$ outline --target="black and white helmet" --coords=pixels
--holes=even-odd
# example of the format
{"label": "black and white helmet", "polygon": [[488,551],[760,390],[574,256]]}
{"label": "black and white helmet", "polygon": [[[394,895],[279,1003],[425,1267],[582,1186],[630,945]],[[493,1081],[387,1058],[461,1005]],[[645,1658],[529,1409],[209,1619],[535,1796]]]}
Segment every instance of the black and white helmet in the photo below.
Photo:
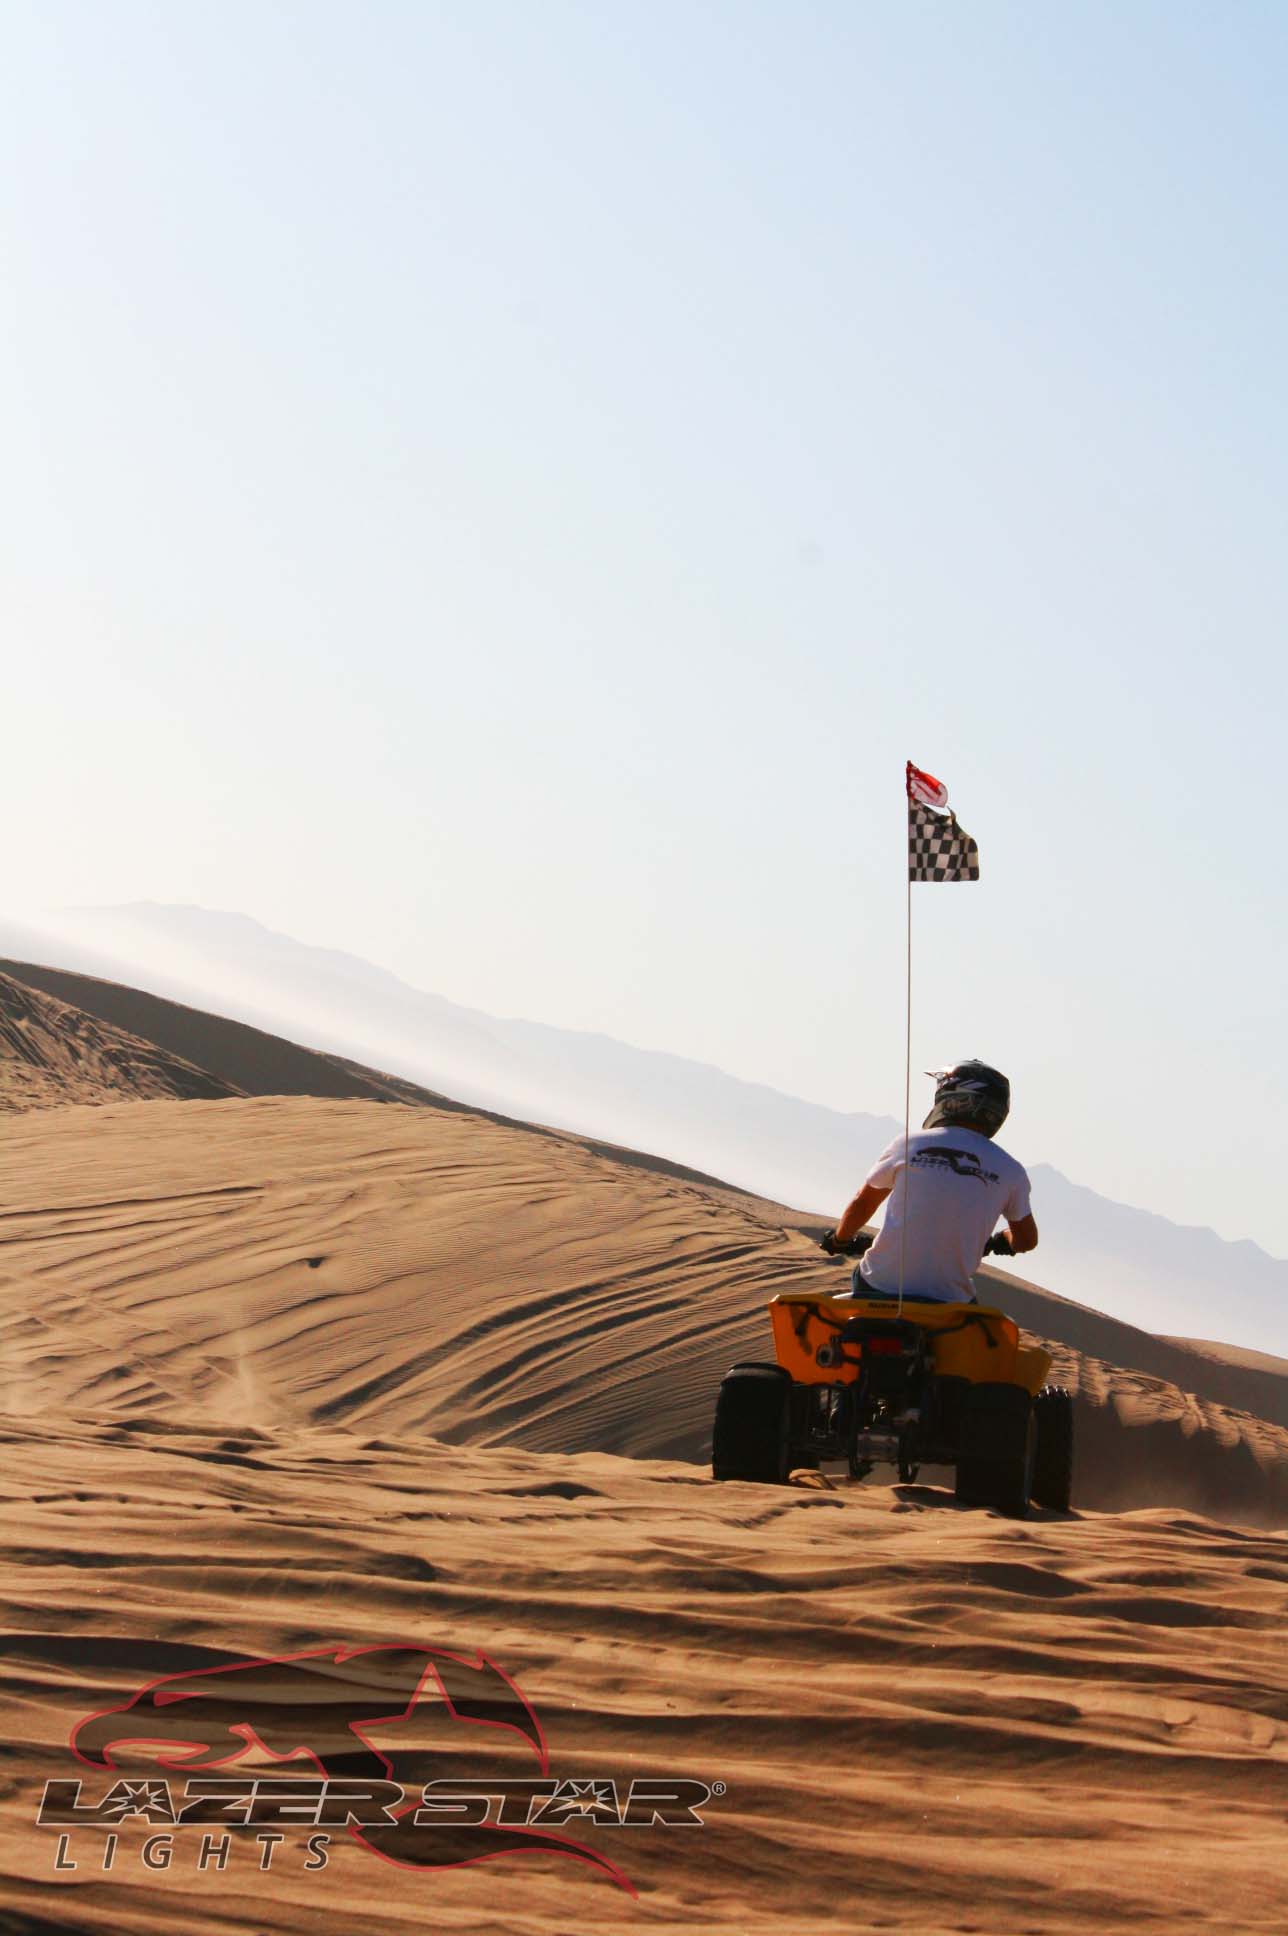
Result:
{"label": "black and white helmet", "polygon": [[967,1059],[943,1070],[927,1072],[935,1078],[936,1086],[932,1108],[922,1127],[956,1126],[973,1129],[990,1138],[995,1136],[1007,1118],[1010,1105],[1010,1085],[1008,1079],[994,1068],[976,1059]]}

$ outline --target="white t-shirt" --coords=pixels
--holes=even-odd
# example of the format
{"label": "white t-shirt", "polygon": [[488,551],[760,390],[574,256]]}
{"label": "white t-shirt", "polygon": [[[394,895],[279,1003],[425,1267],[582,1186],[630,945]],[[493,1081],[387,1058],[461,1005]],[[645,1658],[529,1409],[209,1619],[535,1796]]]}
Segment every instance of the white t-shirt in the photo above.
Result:
{"label": "white t-shirt", "polygon": [[902,1134],[884,1151],[864,1182],[891,1191],[884,1208],[884,1220],[872,1245],[859,1262],[860,1277],[875,1291],[899,1292],[900,1232],[904,1225],[904,1290],[948,1301],[970,1301],[974,1295],[971,1279],[1000,1216],[1011,1223],[1030,1214],[1030,1182],[1024,1167],[987,1137],[973,1130],[947,1126],[912,1133],[907,1146],[911,1154],[911,1188]]}

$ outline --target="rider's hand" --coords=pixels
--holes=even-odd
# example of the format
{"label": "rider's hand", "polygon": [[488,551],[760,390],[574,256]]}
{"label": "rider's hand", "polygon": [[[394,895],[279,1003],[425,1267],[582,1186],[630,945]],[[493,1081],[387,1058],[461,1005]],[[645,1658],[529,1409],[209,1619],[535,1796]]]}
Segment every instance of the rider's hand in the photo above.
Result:
{"label": "rider's hand", "polygon": [[830,1256],[835,1256],[839,1254],[836,1229],[829,1229],[823,1235],[819,1242],[820,1249]]}

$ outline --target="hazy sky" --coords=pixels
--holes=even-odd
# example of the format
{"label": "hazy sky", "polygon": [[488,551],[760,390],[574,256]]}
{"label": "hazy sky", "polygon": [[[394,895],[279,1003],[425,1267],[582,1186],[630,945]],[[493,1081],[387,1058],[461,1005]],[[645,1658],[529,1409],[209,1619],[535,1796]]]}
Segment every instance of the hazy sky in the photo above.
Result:
{"label": "hazy sky", "polygon": [[1288,11],[1282,5],[1088,3],[668,4],[663,0],[307,4],[0,0],[0,386],[7,870],[12,910],[150,898],[243,910],[306,940],[352,949],[457,1000],[672,1049],[839,1107],[902,1109],[903,759],[940,772],[983,855],[981,886],[918,890],[915,1067],[980,1052],[1013,1073],[1012,1148],[1110,1194],[1286,1253],[1284,728]]}

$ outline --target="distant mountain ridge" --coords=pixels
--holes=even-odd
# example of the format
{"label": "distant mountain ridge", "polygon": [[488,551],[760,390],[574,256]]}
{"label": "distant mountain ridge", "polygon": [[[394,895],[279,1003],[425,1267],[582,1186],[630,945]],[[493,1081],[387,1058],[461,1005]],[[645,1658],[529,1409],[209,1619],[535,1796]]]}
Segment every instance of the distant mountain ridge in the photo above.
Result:
{"label": "distant mountain ridge", "polygon": [[[44,937],[45,960],[112,976],[227,1015],[472,1105],[663,1155],[674,1162],[825,1218],[835,1217],[870,1163],[901,1126],[886,1115],[837,1112],[681,1057],[636,1048],[608,1037],[484,1014],[420,990],[354,955],[299,943],[239,914],[142,904],[126,908],[75,910],[58,938]],[[1030,1168],[1042,1241],[1032,1263],[1044,1284],[1063,1295],[1153,1333],[1207,1337],[1288,1356],[1288,1265],[1247,1240],[1235,1242],[1102,1197],[1044,1164]],[[0,925],[0,948],[32,961],[32,935]]]}

